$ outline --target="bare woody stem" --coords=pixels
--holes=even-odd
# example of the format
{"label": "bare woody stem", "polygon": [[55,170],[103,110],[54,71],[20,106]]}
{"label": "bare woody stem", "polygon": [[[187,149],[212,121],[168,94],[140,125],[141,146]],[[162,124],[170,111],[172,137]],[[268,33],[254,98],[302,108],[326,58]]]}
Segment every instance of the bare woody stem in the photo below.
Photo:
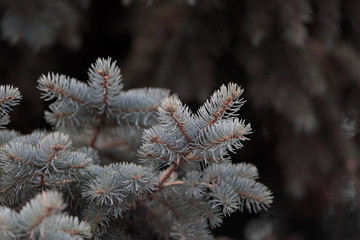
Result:
{"label": "bare woody stem", "polygon": [[177,181],[175,181],[163,183],[162,187],[163,185],[163,187],[174,186],[182,185],[185,183],[183,181],[179,180]]}
{"label": "bare woody stem", "polygon": [[[179,180],[177,181],[167,182],[162,185],[162,187],[176,186],[183,185],[184,183],[183,181]],[[213,185],[215,184],[212,184],[205,182],[201,182],[198,184],[204,185],[210,188],[215,186]]]}
{"label": "bare woody stem", "polygon": [[170,166],[170,167],[166,169],[164,173],[161,177],[158,184],[157,183],[157,188],[160,189],[161,189],[166,180],[170,177],[170,176],[177,168],[180,164],[181,160],[179,156],[179,154],[177,160],[177,161]]}
{"label": "bare woody stem", "polygon": [[[161,177],[158,184],[157,185],[157,189],[159,190],[164,187],[172,186],[183,185],[184,183],[183,181],[179,180],[178,181],[166,182],[166,181],[170,176],[177,168],[180,164],[182,160],[178,154],[177,162],[173,163],[169,168],[167,168],[163,175]],[[209,187],[213,187],[214,185],[206,182],[202,182],[199,184],[205,185]]]}
{"label": "bare woody stem", "polygon": [[100,130],[101,130],[101,126],[103,125],[105,121],[104,122],[104,118],[103,117],[97,126],[94,133],[93,134],[93,135],[88,144],[89,147],[94,147],[96,141],[98,136],[99,136]]}

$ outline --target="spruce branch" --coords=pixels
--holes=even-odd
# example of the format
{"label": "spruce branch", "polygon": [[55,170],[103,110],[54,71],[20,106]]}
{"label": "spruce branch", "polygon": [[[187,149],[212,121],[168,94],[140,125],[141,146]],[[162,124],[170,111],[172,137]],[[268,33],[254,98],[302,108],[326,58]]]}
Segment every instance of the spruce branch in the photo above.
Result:
{"label": "spruce branch", "polygon": [[84,105],[89,108],[94,109],[96,108],[90,103],[89,87],[85,84],[81,82],[76,79],[60,74],[48,73],[47,75],[43,75],[39,78],[38,83],[38,89],[43,92],[42,97],[47,101],[54,99],[61,99],[61,101],[68,99],[75,103],[82,105]]}
{"label": "spruce branch", "polygon": [[[204,106],[194,115],[184,106],[178,98],[172,97],[164,99],[158,108],[159,123],[144,131],[143,138],[143,144],[139,150],[139,155],[145,163],[153,164],[155,161],[157,167],[167,166],[162,173],[155,192],[148,194],[148,198],[162,204],[173,213],[172,217],[177,225],[173,225],[171,234],[184,236],[191,233],[185,232],[180,227],[189,218],[195,221],[194,212],[208,220],[211,227],[215,227],[222,223],[222,218],[229,215],[238,210],[243,210],[244,206],[250,211],[266,210],[272,202],[272,194],[267,187],[257,182],[258,174],[256,167],[250,164],[243,163],[234,165],[229,162],[228,151],[232,152],[243,147],[242,141],[248,140],[247,135],[251,133],[251,127],[242,120],[236,119],[237,113],[243,102],[239,97],[243,91],[235,84],[230,83],[227,87],[222,86]],[[204,169],[191,170],[181,179],[172,177],[182,164],[196,165],[199,161],[205,163]],[[205,231],[201,238],[207,239],[206,230],[203,226],[204,220],[199,220],[200,225],[193,228],[198,232]],[[198,205],[204,200],[210,205]]]}
{"label": "spruce branch", "polygon": [[[230,213],[235,209],[243,210],[245,206],[250,212],[252,211],[256,212],[264,209],[266,210],[273,201],[273,197],[271,191],[265,186],[255,180],[258,177],[257,172],[252,165],[240,163],[234,166],[231,164],[227,164],[227,166],[216,165],[210,166],[204,170],[203,174],[202,181],[211,184],[210,190],[212,191],[211,195],[214,199],[215,206],[218,204],[224,204],[227,209],[225,212]],[[250,172],[244,172],[245,169],[250,169]],[[237,203],[235,203],[235,198],[237,199]]]}
{"label": "spruce branch", "polygon": [[76,217],[64,215],[59,215],[52,217],[43,222],[40,231],[40,236],[44,236],[45,239],[49,239],[46,237],[55,233],[54,232],[58,234],[57,239],[61,239],[67,237],[70,239],[78,239],[89,238],[92,236],[90,226],[87,222],[81,221]]}
{"label": "spruce branch", "polygon": [[196,239],[213,240],[214,238],[211,234],[207,228],[202,225],[195,225],[188,222],[180,221],[179,222],[175,222],[171,229],[172,231],[170,235],[171,236],[175,239],[183,240],[184,239]]}
{"label": "spruce branch", "polygon": [[197,199],[190,198],[185,200],[187,202],[199,210],[201,214],[205,215],[204,216],[209,222],[210,227],[213,228],[219,227],[223,222],[223,215],[221,211],[221,208],[215,207],[210,205],[209,202],[205,201],[200,201]]}
{"label": "spruce branch", "polygon": [[94,179],[92,179],[84,186],[83,191],[83,197],[87,198],[91,201],[96,201],[97,204],[102,205],[112,205],[119,202],[122,202],[124,197],[125,197],[120,180],[120,176],[114,172],[112,172],[105,175],[105,174],[98,176]]}
{"label": "spruce branch", "polygon": [[17,221],[18,213],[8,208],[4,207],[0,207],[0,235],[1,239],[6,239],[4,240],[11,239],[15,239],[18,233],[18,229],[15,228]]}
{"label": "spruce branch", "polygon": [[89,129],[93,129],[92,133],[88,138],[87,146],[92,147],[96,147],[96,143],[105,128],[112,126],[115,128],[124,125],[131,125],[139,127],[148,127],[157,121],[156,110],[161,100],[169,95],[169,91],[164,89],[152,88],[135,89],[126,91],[123,91],[122,77],[116,63],[109,58],[105,59],[99,58],[92,64],[88,71],[89,79],[88,83],[83,83],[73,78],[53,73],[41,76],[38,81],[38,88],[43,92],[42,97],[47,101],[54,99],[56,100],[48,106],[50,110],[45,112],[45,119],[53,126],[59,130],[67,132],[76,131],[82,134]]}
{"label": "spruce branch", "polygon": [[70,100],[65,100],[61,101],[57,101],[53,103],[49,106],[50,111],[45,111],[45,119],[48,123],[56,128],[56,129],[64,131],[72,127],[77,127],[77,128],[85,126],[90,126],[94,124],[97,120],[96,116],[91,108],[86,107],[81,105],[75,104]]}
{"label": "spruce branch", "polygon": [[[128,223],[129,217],[144,216],[154,218],[149,224],[160,237],[176,239],[214,239],[209,230],[222,224],[223,218],[238,210],[246,208],[250,211],[266,210],[272,202],[272,193],[267,187],[257,181],[258,172],[255,166],[246,163],[232,164],[229,154],[243,147],[243,143],[251,132],[250,125],[237,118],[238,111],[244,102],[240,97],[242,89],[233,83],[221,87],[195,114],[175,96],[169,96],[169,90],[150,88],[136,89],[124,91],[120,70],[110,59],[98,59],[90,67],[88,84],[62,75],[50,74],[41,76],[38,81],[45,100],[53,100],[45,114],[46,120],[57,129],[64,131],[36,132],[25,136],[13,131],[2,130],[0,138],[0,202],[4,205],[12,205],[21,210],[19,214],[4,207],[0,212],[7,215],[10,220],[0,224],[0,236],[7,238],[27,237],[32,238],[67,239],[98,238],[115,235],[114,222]],[[59,194],[65,192],[70,210],[80,218],[68,216],[61,212],[66,207]],[[139,159],[127,152],[131,162],[122,161],[120,150],[137,149]],[[17,102],[7,103],[4,96],[3,106],[5,114]],[[15,223],[18,219],[27,223],[20,227]],[[116,162],[107,160],[107,155],[114,155]],[[41,196],[36,193],[51,189],[59,192],[42,192]],[[37,196],[23,207],[32,196]]]}
{"label": "spruce branch", "polygon": [[92,103],[97,107],[97,111],[100,115],[104,114],[108,116],[111,115],[114,106],[123,87],[122,78],[119,67],[118,68],[115,61],[112,62],[110,58],[104,59],[98,58],[95,63],[91,65],[88,73],[89,77],[89,86],[91,91],[92,99]]}
{"label": "spruce branch", "polygon": [[212,192],[209,194],[212,199],[210,202],[214,207],[222,207],[225,216],[229,215],[239,209],[239,200],[234,190],[226,185],[219,185],[221,186],[216,185],[213,189],[212,187]]}
{"label": "spruce branch", "polygon": [[12,110],[12,107],[18,105],[18,104],[22,97],[18,89],[13,87],[9,85],[4,85],[6,86],[0,86],[0,128],[4,128],[4,125],[8,124],[10,121],[8,114],[8,112]]}
{"label": "spruce branch", "polygon": [[230,164],[212,165],[206,168],[203,173],[196,171],[187,173],[182,180],[171,181],[165,182],[162,186],[163,188],[180,186],[185,188],[184,192],[187,197],[197,199],[210,197],[214,208],[223,207],[224,214],[228,215],[237,210],[243,210],[245,206],[250,212],[252,211],[256,212],[263,209],[267,209],[272,202],[272,197],[271,193],[267,187],[255,181],[257,177],[257,172],[253,165],[244,163],[241,163],[236,165]]}
{"label": "spruce branch", "polygon": [[208,128],[207,132],[200,132],[196,142],[195,143],[198,147],[203,156],[205,161],[208,159],[209,155],[214,159],[217,159],[221,161],[228,151],[232,152],[243,147],[242,141],[249,139],[245,136],[251,133],[251,128],[250,124],[245,125],[244,121],[240,121],[237,119],[231,119],[229,120],[224,120],[215,124]]}
{"label": "spruce branch", "polygon": [[243,91],[236,83],[231,83],[227,85],[229,86],[222,85],[219,90],[218,90],[211,96],[210,100],[207,100],[203,106],[197,111],[198,121],[199,127],[205,131],[219,120],[223,118],[233,117],[237,116],[237,112],[245,102],[243,99],[239,99]]}
{"label": "spruce branch", "polygon": [[[178,155],[186,162],[197,159],[201,159],[207,162],[210,160],[217,162],[223,161],[227,159],[228,151],[235,151],[243,146],[241,142],[248,139],[245,136],[251,133],[251,126],[234,117],[238,114],[236,112],[244,102],[238,98],[243,91],[236,84],[230,83],[227,87],[223,86],[204,105],[199,110],[197,115],[193,115],[188,108],[183,106],[179,99],[173,97],[164,99],[158,109],[160,123],[144,131],[143,140],[144,144],[140,147],[139,156],[145,161],[155,160],[157,156],[159,165],[164,164],[174,163]],[[160,161],[164,159],[168,160],[168,162]]]}
{"label": "spruce branch", "polygon": [[90,238],[92,235],[90,229],[90,225],[83,221],[79,221],[78,217],[71,217],[64,214],[63,211],[66,206],[64,203],[60,193],[49,191],[37,194],[35,198],[31,199],[21,210],[19,214],[7,208],[3,207],[0,208],[0,233],[1,239],[17,239],[22,238],[33,239],[46,238],[46,236],[53,236],[52,239],[60,240],[61,239],[77,239]]}
{"label": "spruce branch", "polygon": [[158,192],[150,197],[151,201],[148,203],[148,209],[155,205],[160,211],[158,212],[152,211],[156,215],[167,210],[169,214],[162,217],[169,218],[167,223],[171,225],[170,226],[171,230],[170,235],[176,235],[177,231],[174,227],[180,223],[182,224],[187,222],[192,224],[192,228],[196,235],[200,239],[207,239],[212,236],[209,233],[207,222],[208,218],[214,218],[219,215],[213,211],[207,201],[204,201],[200,199],[194,199],[184,198],[184,196],[176,190],[172,189],[168,189],[166,193],[162,192]]}
{"label": "spruce branch", "polygon": [[99,135],[101,129],[105,124],[106,118],[110,116],[114,110],[114,106],[121,91],[123,86],[121,77],[120,70],[116,65],[116,62],[111,62],[110,58],[106,59],[102,59],[98,58],[95,64],[92,64],[88,72],[89,76],[89,87],[91,91],[92,99],[92,103],[96,106],[98,115],[100,119],[97,124],[94,132],[87,146],[93,147]]}
{"label": "spruce branch", "polygon": [[122,124],[133,125],[142,127],[147,128],[156,123],[157,123],[157,109],[162,99],[168,97],[170,93],[170,91],[166,89],[156,88],[142,88],[140,89],[134,89],[123,91],[119,97],[114,108],[113,115],[116,117],[118,124]]}
{"label": "spruce branch", "polygon": [[[182,105],[181,101],[177,98],[173,97],[171,98],[165,98],[162,102],[158,109],[159,115],[159,121],[163,126],[171,131],[179,131],[184,139],[190,144],[192,140],[194,129],[192,117],[190,111],[187,107]],[[183,139],[179,139],[179,141],[181,140]]]}
{"label": "spruce branch", "polygon": [[10,141],[4,144],[0,149],[0,167],[2,172],[1,197],[1,202],[5,202],[10,199],[14,200],[18,198],[11,198],[13,190],[17,194],[25,195],[32,192],[38,188],[47,188],[67,186],[74,181],[78,182],[82,175],[92,163],[92,161],[84,152],[78,152],[73,150],[72,143],[68,136],[58,132],[47,134],[38,133],[34,133],[29,135],[14,138]]}
{"label": "spruce branch", "polygon": [[109,206],[101,205],[101,206],[95,203],[96,202],[92,202],[86,206],[88,207],[83,210],[84,219],[90,224],[93,233],[99,233],[108,227],[109,225],[110,220],[113,219],[108,213]]}
{"label": "spruce branch", "polygon": [[18,105],[19,102],[21,98],[20,92],[19,92],[18,88],[15,88],[9,85],[5,85],[7,86],[0,86],[0,106],[1,112],[6,112],[10,111],[13,106]]}

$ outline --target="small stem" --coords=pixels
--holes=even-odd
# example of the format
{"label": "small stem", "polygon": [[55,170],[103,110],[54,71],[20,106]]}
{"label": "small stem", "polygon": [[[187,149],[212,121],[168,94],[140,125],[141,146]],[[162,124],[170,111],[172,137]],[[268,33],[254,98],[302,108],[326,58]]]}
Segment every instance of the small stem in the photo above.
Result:
{"label": "small stem", "polygon": [[[177,181],[167,182],[162,184],[162,187],[176,186],[183,185],[184,183],[183,181],[179,180]],[[214,185],[212,184],[210,184],[206,182],[201,182],[198,184],[204,185],[210,188],[214,187]]]}
{"label": "small stem", "polygon": [[105,119],[106,118],[102,117],[101,120],[97,126],[93,135],[88,144],[89,147],[94,147],[96,141],[98,136],[99,136],[100,130],[103,125],[104,125]]}
{"label": "small stem", "polygon": [[160,179],[159,183],[157,184],[157,188],[160,189],[161,189],[164,183],[177,168],[180,164],[181,161],[179,155],[178,156],[177,162],[174,163],[167,169],[166,170]]}
{"label": "small stem", "polygon": [[179,180],[180,181],[167,182],[162,184],[163,187],[173,186],[182,185],[184,184],[184,182]]}

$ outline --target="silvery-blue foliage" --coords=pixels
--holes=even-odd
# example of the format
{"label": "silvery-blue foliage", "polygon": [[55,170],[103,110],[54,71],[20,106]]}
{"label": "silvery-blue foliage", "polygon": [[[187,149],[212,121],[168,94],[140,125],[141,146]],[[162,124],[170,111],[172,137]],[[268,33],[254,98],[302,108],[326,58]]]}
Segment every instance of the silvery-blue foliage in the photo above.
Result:
{"label": "silvery-blue foliage", "polygon": [[[154,220],[146,222],[155,234],[164,239],[214,239],[209,228],[221,226],[224,217],[244,208],[256,212],[269,207],[272,202],[272,193],[267,187],[257,181],[258,171],[252,164],[244,163],[233,164],[229,154],[243,147],[243,143],[251,132],[250,124],[237,118],[239,109],[245,103],[240,97],[243,91],[237,84],[223,85],[195,114],[166,89],[150,88],[124,90],[122,77],[115,61],[98,58],[89,70],[89,81],[85,83],[66,76],[52,73],[41,76],[38,81],[43,99],[52,101],[44,116],[54,131],[36,131],[27,135],[5,129],[0,130],[0,201],[0,239],[17,239],[22,238],[41,239],[113,239],[121,236],[125,239],[130,239],[130,235],[117,227],[134,224],[129,219],[145,218]],[[8,112],[22,98],[17,89],[9,86],[0,86],[0,123],[8,123]],[[64,214],[65,204],[60,196],[63,195],[72,216]]]}

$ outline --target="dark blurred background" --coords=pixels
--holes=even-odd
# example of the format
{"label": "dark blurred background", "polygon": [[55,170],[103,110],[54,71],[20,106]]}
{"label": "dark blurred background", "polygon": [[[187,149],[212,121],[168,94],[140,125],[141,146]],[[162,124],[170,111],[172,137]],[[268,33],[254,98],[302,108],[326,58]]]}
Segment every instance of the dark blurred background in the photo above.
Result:
{"label": "dark blurred background", "polygon": [[49,72],[58,72],[86,81],[88,67],[99,57],[112,57],[121,67],[125,89],[150,86],[169,88],[195,111],[222,83],[233,82],[239,83],[245,90],[244,98],[248,101],[241,111],[241,117],[252,124],[253,133],[243,149],[233,156],[233,162],[244,161],[254,163],[259,169],[261,182],[270,187],[274,193],[274,203],[269,211],[258,213],[236,213],[226,220],[222,227],[214,231],[217,236],[225,236],[232,239],[261,240],[287,239],[291,240],[314,239],[360,239],[359,156],[360,56],[360,0],[133,0],[0,0],[0,84],[11,84],[20,88],[23,98],[20,105],[11,114],[12,123],[7,127],[28,133],[37,128],[50,128],[42,118],[46,105],[40,98],[40,92],[36,88],[38,77]]}

